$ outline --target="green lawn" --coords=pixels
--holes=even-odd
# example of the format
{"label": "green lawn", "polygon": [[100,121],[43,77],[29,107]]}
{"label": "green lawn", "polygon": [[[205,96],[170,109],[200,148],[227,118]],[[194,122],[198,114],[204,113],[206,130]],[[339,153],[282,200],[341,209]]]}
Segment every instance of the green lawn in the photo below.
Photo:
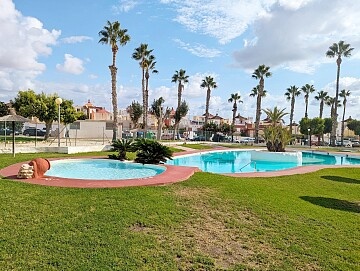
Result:
{"label": "green lawn", "polygon": [[208,149],[212,149],[213,147],[214,146],[205,143],[201,144],[202,143],[194,144],[189,144],[186,143],[182,144],[182,146],[193,149],[198,150]]}
{"label": "green lawn", "polygon": [[[167,186],[108,189],[82,189],[45,187],[0,179],[0,270],[290,270],[359,270],[360,253],[360,169],[347,169],[328,169],[309,174],[270,178],[236,178],[207,173],[197,173],[187,181]],[[1,155],[0,168],[13,162],[11,156]],[[36,155],[16,156],[16,161],[29,160]]]}

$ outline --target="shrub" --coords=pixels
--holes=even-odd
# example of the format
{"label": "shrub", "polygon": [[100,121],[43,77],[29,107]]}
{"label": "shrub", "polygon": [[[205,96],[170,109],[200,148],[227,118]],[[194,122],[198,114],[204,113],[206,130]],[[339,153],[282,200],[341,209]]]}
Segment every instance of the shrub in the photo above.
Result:
{"label": "shrub", "polygon": [[132,139],[119,139],[115,141],[114,141],[111,146],[113,147],[111,151],[116,151],[119,153],[117,154],[112,154],[108,156],[109,158],[113,159],[122,160],[120,161],[126,160],[128,159],[126,155],[128,151],[132,151],[132,147],[133,141]]}
{"label": "shrub", "polygon": [[135,162],[141,163],[144,164],[158,164],[161,162],[166,162],[166,158],[171,159],[172,157],[173,151],[168,147],[154,140],[141,138],[142,139],[136,139],[132,146],[132,151],[136,151],[136,155]]}
{"label": "shrub", "polygon": [[288,129],[287,128],[283,128],[280,126],[270,126],[272,127],[267,127],[264,131],[264,136],[266,143],[266,144],[268,151],[273,152],[285,152],[285,146],[290,142],[292,138],[290,133]]}

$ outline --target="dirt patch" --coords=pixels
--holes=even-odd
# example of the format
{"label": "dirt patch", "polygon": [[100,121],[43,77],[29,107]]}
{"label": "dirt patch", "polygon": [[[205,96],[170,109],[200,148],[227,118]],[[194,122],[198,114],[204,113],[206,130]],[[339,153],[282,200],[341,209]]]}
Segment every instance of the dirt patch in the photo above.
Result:
{"label": "dirt patch", "polygon": [[[187,270],[191,267],[194,267],[194,261],[202,257],[206,259],[205,263],[216,268],[221,268],[226,269],[242,263],[248,268],[255,268],[259,267],[259,257],[263,258],[261,260],[262,268],[267,269],[266,265],[270,264],[270,259],[277,251],[270,246],[260,242],[247,233],[261,224],[259,219],[248,210],[237,207],[231,208],[234,203],[216,197],[216,191],[210,189],[181,187],[177,187],[174,191],[175,195],[179,197],[183,206],[185,198],[186,204],[192,211],[191,217],[176,232],[173,236],[173,240],[166,240],[173,246],[181,248],[181,255],[177,258],[180,270]],[[200,260],[202,266],[204,260]]]}

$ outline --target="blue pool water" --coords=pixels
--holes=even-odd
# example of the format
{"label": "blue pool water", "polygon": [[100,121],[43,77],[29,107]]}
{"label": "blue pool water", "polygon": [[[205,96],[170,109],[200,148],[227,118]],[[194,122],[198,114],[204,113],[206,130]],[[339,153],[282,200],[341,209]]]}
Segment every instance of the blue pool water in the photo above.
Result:
{"label": "blue pool water", "polygon": [[167,161],[167,164],[181,166],[194,166],[200,168],[202,171],[216,173],[231,173],[254,172],[261,172],[283,170],[293,168],[298,166],[315,165],[360,165],[360,159],[343,156],[339,156],[324,154],[302,152],[302,165],[294,162],[256,161],[252,161],[250,151],[223,151],[221,152],[210,152],[198,154],[179,157]]}
{"label": "blue pool water", "polygon": [[153,165],[145,165],[134,163],[124,162],[108,159],[67,159],[63,160],[50,161],[51,167],[46,173],[47,176],[51,176],[64,178],[104,180],[116,180],[140,178],[144,178],[154,176],[162,173],[165,171],[165,167]]}

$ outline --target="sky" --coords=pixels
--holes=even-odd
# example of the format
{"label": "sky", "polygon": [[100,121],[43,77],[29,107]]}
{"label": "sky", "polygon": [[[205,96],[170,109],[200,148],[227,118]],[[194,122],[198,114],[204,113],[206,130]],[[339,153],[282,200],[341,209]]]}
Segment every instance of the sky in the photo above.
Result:
{"label": "sky", "polygon": [[[343,40],[354,48],[351,58],[344,58],[341,66],[340,89],[350,90],[351,94],[347,101],[346,117],[360,119],[360,1],[348,0],[205,0],[60,0],[0,0],[0,101],[7,102],[15,97],[19,90],[33,89],[37,93],[57,93],[61,98],[73,100],[75,105],[84,105],[89,99],[95,105],[104,107],[112,113],[110,66],[112,59],[111,46],[98,43],[99,33],[108,21],[119,21],[122,29],[127,29],[131,39],[125,46],[121,46],[117,54],[118,75],[117,79],[118,107],[123,110],[134,100],[141,102],[141,70],[138,62],[131,58],[134,49],[145,43],[153,50],[156,61],[157,74],[150,74],[149,85],[149,104],[160,97],[165,98],[165,106],[177,107],[177,85],[170,81],[176,70],[185,69],[190,81],[185,86],[183,97],[189,104],[190,116],[201,115],[205,112],[206,89],[199,87],[205,76],[213,76],[218,87],[211,92],[210,113],[231,119],[232,104],[227,101],[232,93],[239,93],[243,102],[238,107],[238,111],[242,116],[255,118],[256,98],[249,97],[250,92],[259,82],[250,76],[259,65],[269,66],[272,76],[264,80],[267,94],[262,103],[262,108],[279,107],[290,113],[290,104],[284,96],[286,89],[293,85],[300,87],[306,84],[314,85],[316,92],[310,96],[308,113],[310,118],[319,116],[319,102],[313,98],[322,89],[334,97],[336,81],[336,60],[324,56],[330,45]],[[296,98],[294,119],[297,123],[304,115],[305,109],[304,95]],[[325,107],[324,116],[329,117],[331,108]],[[342,116],[342,108],[338,110],[340,120]],[[288,115],[284,121],[290,121]]]}

